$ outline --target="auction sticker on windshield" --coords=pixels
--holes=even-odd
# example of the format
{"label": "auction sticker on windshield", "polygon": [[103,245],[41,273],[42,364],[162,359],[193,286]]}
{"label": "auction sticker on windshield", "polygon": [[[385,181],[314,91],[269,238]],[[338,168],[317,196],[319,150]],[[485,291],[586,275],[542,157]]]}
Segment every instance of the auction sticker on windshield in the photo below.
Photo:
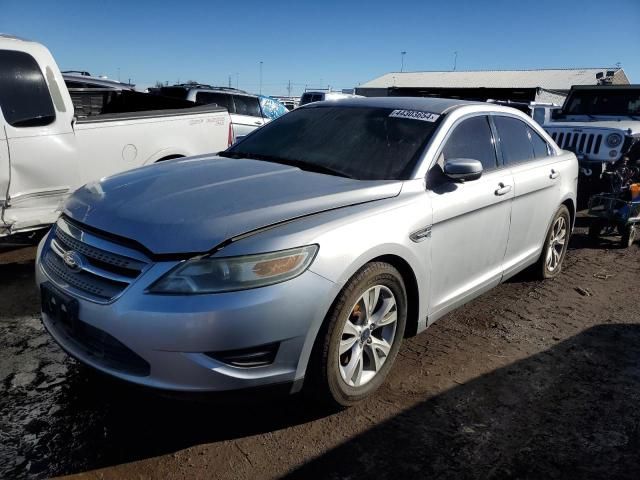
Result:
{"label": "auction sticker on windshield", "polygon": [[403,118],[419,120],[429,122],[435,122],[439,117],[439,115],[434,113],[421,111],[410,110],[396,109],[390,113],[389,117],[398,118]]}

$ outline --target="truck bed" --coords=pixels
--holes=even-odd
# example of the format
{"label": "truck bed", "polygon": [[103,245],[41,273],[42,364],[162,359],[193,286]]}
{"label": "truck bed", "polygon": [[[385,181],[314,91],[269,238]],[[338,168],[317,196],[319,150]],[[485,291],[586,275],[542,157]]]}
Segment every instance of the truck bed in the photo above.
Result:
{"label": "truck bed", "polygon": [[209,113],[226,110],[214,105],[197,106],[194,102],[133,91],[116,91],[109,89],[70,89],[70,93],[74,106],[76,117],[79,123],[102,121],[111,121],[153,117],[158,117],[199,113]]}

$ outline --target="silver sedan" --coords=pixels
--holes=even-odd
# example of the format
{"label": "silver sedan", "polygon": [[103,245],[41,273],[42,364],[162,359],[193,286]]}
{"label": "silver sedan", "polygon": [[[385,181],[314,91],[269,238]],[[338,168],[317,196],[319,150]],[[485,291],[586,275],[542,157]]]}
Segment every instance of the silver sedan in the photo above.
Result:
{"label": "silver sedan", "polygon": [[518,111],[496,105],[439,99],[399,98],[361,99],[313,103],[279,118],[218,155],[178,159],[116,175],[84,186],[67,200],[61,218],[40,245],[36,270],[41,292],[44,324],[56,341],[75,358],[99,370],[128,381],[161,389],[187,391],[221,391],[280,384],[292,393],[304,389],[333,404],[350,405],[372,393],[382,383],[391,368],[403,338],[421,332],[440,317],[529,266],[543,279],[559,274],[575,215],[578,164],[573,153],[562,151],[540,127]]}

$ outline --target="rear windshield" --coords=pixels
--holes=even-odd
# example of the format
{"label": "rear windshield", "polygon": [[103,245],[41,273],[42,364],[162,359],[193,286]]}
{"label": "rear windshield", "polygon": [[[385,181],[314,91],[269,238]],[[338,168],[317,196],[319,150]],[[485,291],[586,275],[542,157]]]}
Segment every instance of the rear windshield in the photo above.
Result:
{"label": "rear windshield", "polygon": [[181,87],[161,87],[158,93],[163,96],[171,97],[186,100],[188,93],[188,89]]}
{"label": "rear windshield", "polygon": [[438,116],[423,112],[400,111],[386,108],[319,106],[294,110],[259,129],[228,150],[239,154],[276,157],[293,162],[301,162],[337,171],[349,177],[363,180],[404,179],[409,178],[422,150],[433,134]]}
{"label": "rear windshield", "polygon": [[573,92],[567,100],[562,112],[563,114],[572,115],[594,115],[627,116],[640,115],[640,89],[636,90],[607,90],[604,88],[601,90],[593,91]]}

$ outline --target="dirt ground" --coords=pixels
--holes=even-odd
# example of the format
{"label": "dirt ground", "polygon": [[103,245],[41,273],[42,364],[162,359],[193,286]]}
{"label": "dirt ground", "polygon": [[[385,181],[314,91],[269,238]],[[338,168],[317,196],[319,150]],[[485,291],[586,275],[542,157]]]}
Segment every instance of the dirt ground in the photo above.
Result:
{"label": "dirt ground", "polygon": [[440,320],[424,333],[405,342],[389,379],[374,397],[353,408],[337,413],[322,411],[293,397],[280,399],[254,398],[235,403],[218,401],[194,403],[158,397],[152,393],[116,383],[92,373],[67,357],[42,330],[33,273],[33,249],[23,249],[0,256],[0,478],[39,478],[70,473],[81,479],[157,478],[257,479],[278,477],[346,479],[369,478],[640,478],[640,246],[624,250],[607,241],[596,245],[587,241],[583,222],[571,242],[563,274],[553,281],[539,282],[520,276]]}

